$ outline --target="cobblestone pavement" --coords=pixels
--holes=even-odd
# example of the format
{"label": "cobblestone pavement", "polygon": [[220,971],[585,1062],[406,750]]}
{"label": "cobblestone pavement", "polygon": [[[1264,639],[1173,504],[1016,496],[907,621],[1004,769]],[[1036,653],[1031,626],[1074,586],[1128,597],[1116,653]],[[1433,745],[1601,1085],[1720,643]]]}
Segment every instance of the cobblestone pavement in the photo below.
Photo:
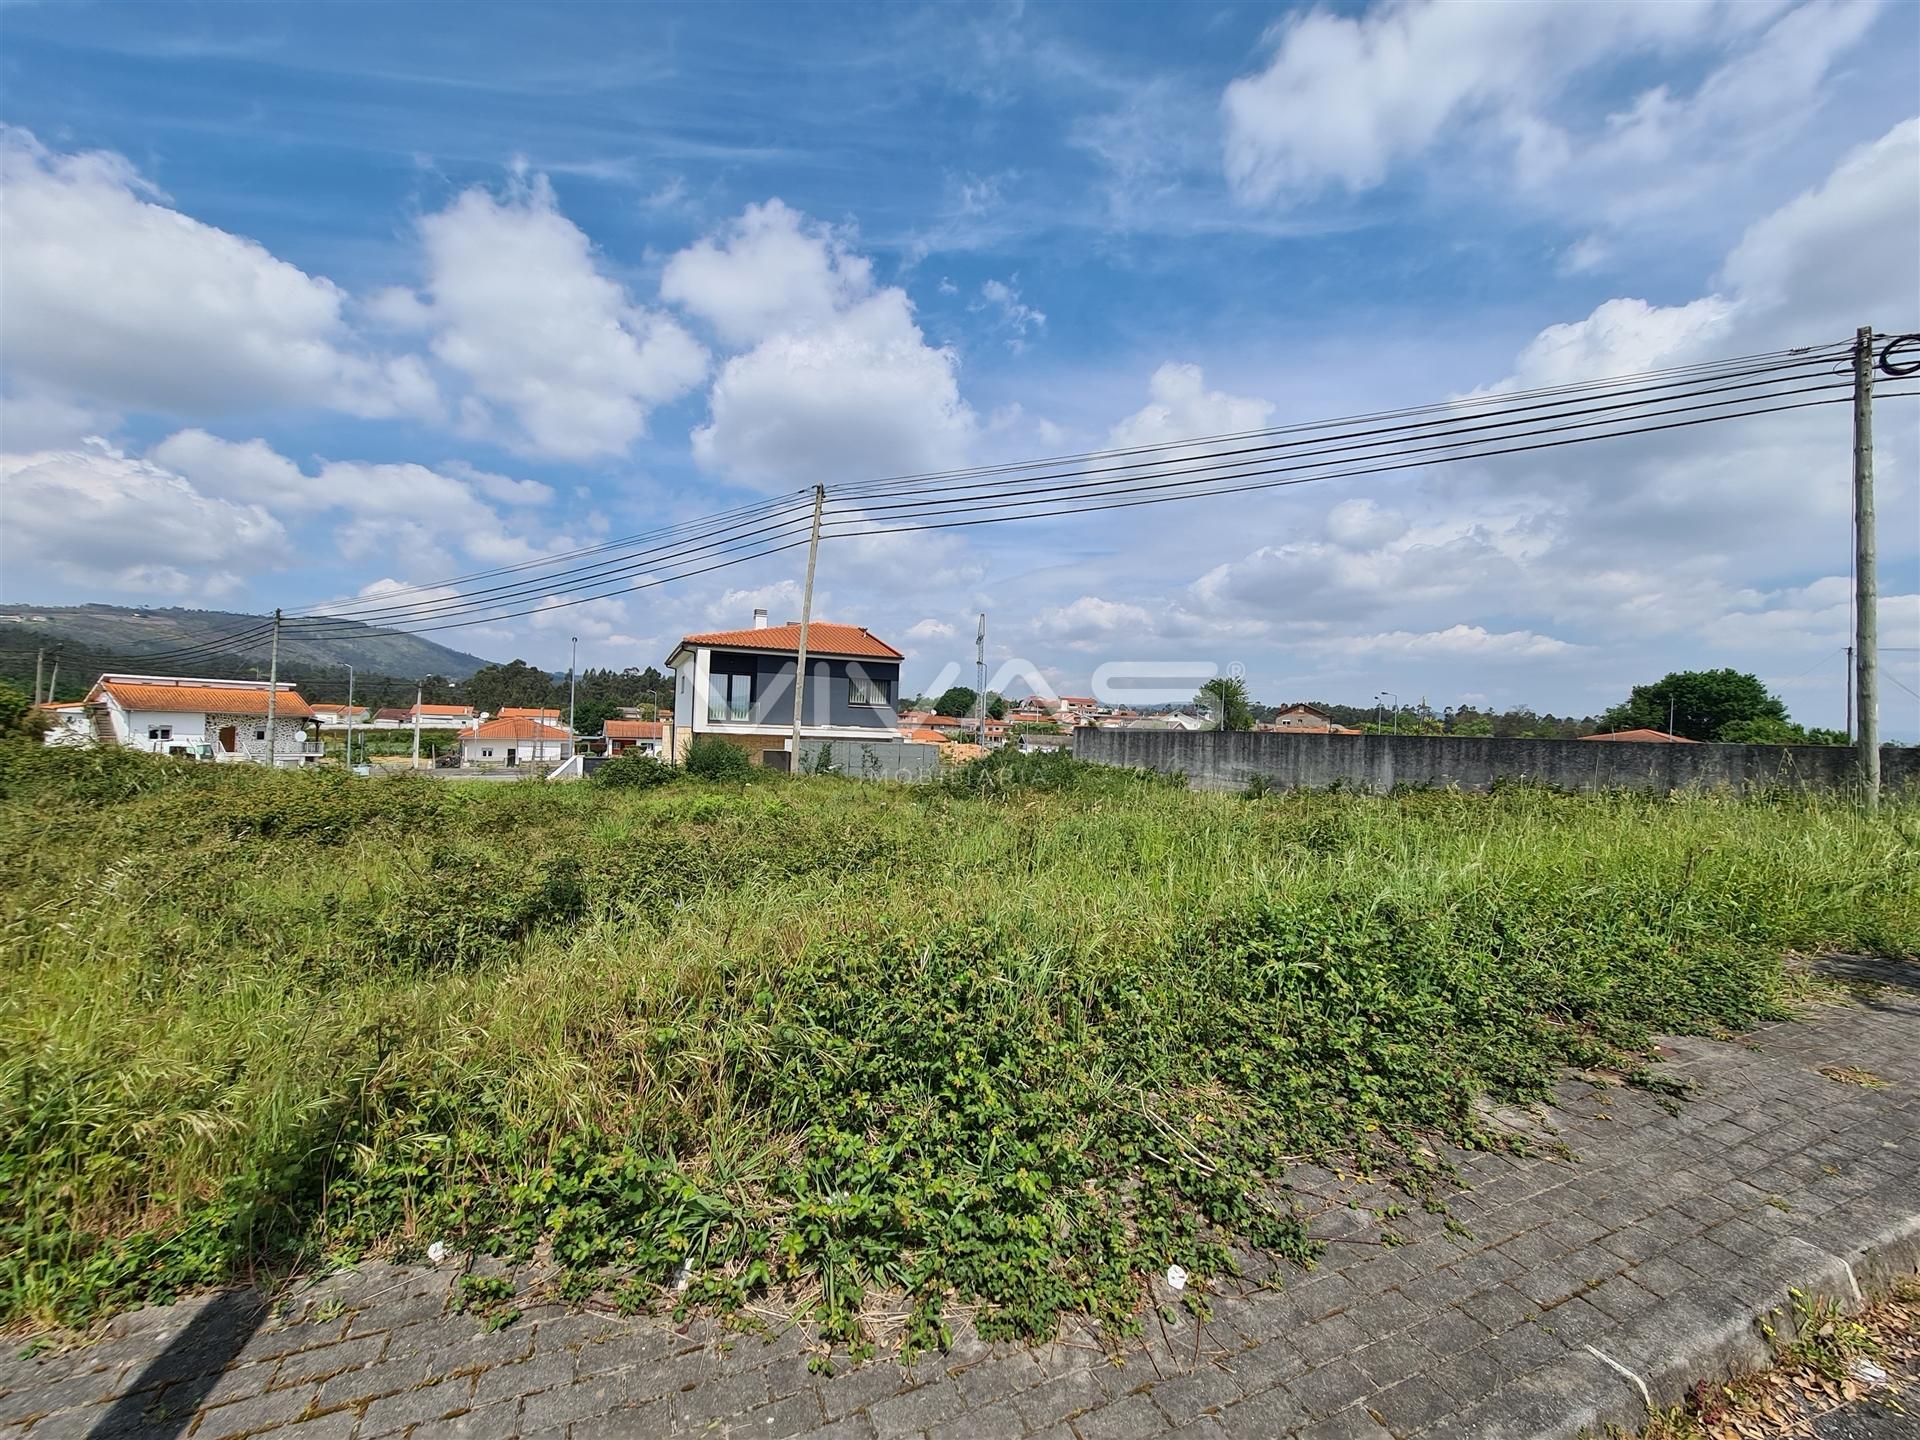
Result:
{"label": "cobblestone pavement", "polygon": [[[1696,1087],[1673,1115],[1646,1093],[1570,1078],[1542,1123],[1571,1154],[1451,1155],[1471,1188],[1450,1199],[1452,1226],[1395,1192],[1306,1168],[1289,1179],[1319,1209],[1312,1230],[1330,1243],[1321,1266],[1306,1274],[1290,1266],[1216,1299],[1209,1324],[1148,1320],[1148,1338],[1112,1355],[1089,1334],[1069,1333],[1046,1347],[988,1346],[962,1333],[950,1352],[906,1368],[889,1359],[815,1376],[802,1335],[726,1336],[714,1328],[535,1307],[498,1334],[447,1310],[458,1267],[371,1266],[299,1286],[270,1305],[248,1291],[122,1315],[92,1346],[34,1359],[0,1359],[0,1440],[128,1436],[337,1440],[685,1435],[1105,1440],[1172,1434],[1203,1440],[1299,1434],[1317,1440],[1456,1435],[1498,1440],[1643,1417],[1643,1393],[1669,1404],[1704,1370],[1750,1365],[1761,1356],[1754,1316],[1798,1285],[1844,1294],[1920,1257],[1920,978],[1909,964],[1848,962],[1875,989],[1731,1043],[1674,1039],[1663,1060]],[[1383,1223],[1408,1243],[1383,1244]]]}

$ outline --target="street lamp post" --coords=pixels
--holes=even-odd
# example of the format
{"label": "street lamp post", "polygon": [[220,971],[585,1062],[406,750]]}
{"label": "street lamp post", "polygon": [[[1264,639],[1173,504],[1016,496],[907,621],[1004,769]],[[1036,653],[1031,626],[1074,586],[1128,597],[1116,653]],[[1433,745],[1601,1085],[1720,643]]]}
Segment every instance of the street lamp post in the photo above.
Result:
{"label": "street lamp post", "polygon": [[1397,735],[1397,722],[1398,700],[1397,693],[1383,691],[1376,694],[1376,728],[1380,722],[1379,716],[1380,712],[1379,703],[1383,698],[1392,701],[1392,733]]}

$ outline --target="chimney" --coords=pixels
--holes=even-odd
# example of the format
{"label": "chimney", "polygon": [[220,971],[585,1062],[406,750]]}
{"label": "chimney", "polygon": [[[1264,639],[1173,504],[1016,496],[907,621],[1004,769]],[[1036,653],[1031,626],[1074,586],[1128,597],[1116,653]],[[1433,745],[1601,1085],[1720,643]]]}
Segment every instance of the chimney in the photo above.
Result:
{"label": "chimney", "polygon": [[768,628],[768,611],[763,607],[754,609],[754,623],[753,628],[758,629]]}

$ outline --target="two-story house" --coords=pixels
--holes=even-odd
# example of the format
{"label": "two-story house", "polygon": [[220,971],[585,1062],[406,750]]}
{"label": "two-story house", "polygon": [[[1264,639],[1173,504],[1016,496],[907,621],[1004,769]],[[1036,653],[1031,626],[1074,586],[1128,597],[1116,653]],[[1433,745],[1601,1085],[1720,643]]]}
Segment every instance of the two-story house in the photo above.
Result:
{"label": "two-story house", "polygon": [[[791,740],[799,623],[768,625],[766,611],[757,609],[753,628],[686,635],[666,661],[675,674],[674,743],[679,755],[699,736],[720,736],[742,746],[761,764],[772,751],[782,757],[774,763],[785,767]],[[898,743],[904,739],[896,713],[902,653],[860,626],[816,621],[808,626],[808,665],[801,730],[802,741]]]}

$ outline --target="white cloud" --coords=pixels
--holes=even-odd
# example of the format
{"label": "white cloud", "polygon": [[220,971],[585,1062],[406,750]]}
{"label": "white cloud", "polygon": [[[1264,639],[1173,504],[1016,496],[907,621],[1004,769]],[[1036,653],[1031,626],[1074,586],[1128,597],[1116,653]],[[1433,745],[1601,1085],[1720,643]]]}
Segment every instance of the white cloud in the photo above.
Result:
{"label": "white cloud", "polygon": [[958,632],[952,624],[929,617],[918,621],[905,632],[907,639],[914,641],[941,641],[954,639]]}
{"label": "white cloud", "polygon": [[[1796,7],[1699,0],[1616,0],[1608,4],[1479,5],[1399,0],[1351,16],[1319,7],[1271,29],[1272,56],[1261,72],[1230,82],[1222,98],[1225,170],[1237,197],[1251,204],[1298,202],[1333,187],[1356,193],[1382,185],[1400,167],[1443,145],[1505,153],[1520,185],[1623,223],[1638,212],[1693,202],[1701,180],[1712,184],[1734,159],[1759,158],[1813,114],[1836,59],[1861,39],[1877,10],[1874,0],[1814,0]],[[1596,118],[1583,113],[1578,81],[1602,67],[1686,61],[1705,56],[1706,76],[1689,92],[1653,83],[1617,113]]]}
{"label": "white cloud", "polygon": [[1419,633],[1402,630],[1349,636],[1311,643],[1362,656],[1409,660],[1426,659],[1488,661],[1534,660],[1571,654],[1577,648],[1562,640],[1528,630],[1490,632],[1482,626],[1457,623],[1441,630]]}
{"label": "white cloud", "polygon": [[172,210],[123,158],[106,152],[56,155],[23,130],[0,129],[0,182],[7,199],[0,211],[0,337],[11,382],[82,403],[148,411],[208,413],[279,404],[316,404],[367,417],[433,414],[438,404],[433,382],[417,356],[381,357],[363,351],[343,317],[345,295],[332,281],[307,274],[252,242]]}
{"label": "white cloud", "polygon": [[236,589],[245,574],[285,561],[287,533],[263,507],[204,494],[181,476],[97,442],[83,449],[0,456],[0,496],[4,496],[6,568],[12,576],[42,574],[88,589],[172,597],[216,597]]}
{"label": "white cloud", "polygon": [[358,558],[379,555],[404,556],[410,573],[431,573],[432,565],[452,563],[445,546],[486,564],[506,564],[536,557],[542,550],[488,503],[488,498],[517,506],[541,505],[552,495],[540,482],[520,481],[452,461],[441,471],[413,463],[324,462],[311,474],[258,439],[235,443],[193,428],[167,437],[153,447],[149,458],[189,478],[202,492],[232,500],[253,502],[289,518],[331,512],[336,516],[335,541],[343,554]]}
{"label": "white cloud", "polygon": [[1203,372],[1199,365],[1167,363],[1159,367],[1149,381],[1149,404],[1116,424],[1108,439],[1109,448],[1122,449],[1256,429],[1265,425],[1274,408],[1270,401],[1207,390]]}
{"label": "white cloud", "polygon": [[706,320],[728,346],[744,349],[780,332],[818,328],[874,293],[871,263],[851,250],[845,237],[809,220],[776,198],[749,206],[717,236],[706,237],[672,257],[662,274],[661,297]]}
{"label": "white cloud", "polygon": [[389,292],[377,304],[387,322],[431,330],[433,354],[468,380],[476,393],[462,403],[465,424],[481,433],[497,429],[496,408],[511,415],[508,442],[532,453],[573,460],[621,454],[643,434],[650,409],[684,395],[706,374],[706,351],[668,316],[638,307],[620,284],[603,273],[587,237],[561,213],[546,177],[515,181],[501,198],[476,187],[419,223],[429,271],[424,295],[410,304]]}
{"label": "white cloud", "polygon": [[1154,617],[1141,605],[1104,599],[1093,595],[1082,595],[1068,604],[1044,608],[1036,613],[1030,627],[1031,633],[1043,643],[1084,651],[1102,651],[1120,642],[1154,636],[1156,629]]}
{"label": "white cloud", "polygon": [[960,394],[955,353],[928,344],[903,289],[874,287],[868,263],[849,252],[845,240],[775,201],[751,208],[718,238],[703,240],[668,262],[664,291],[714,325],[722,336],[754,347],[724,363],[711,389],[709,422],[692,432],[696,462],[748,484],[780,489],[813,482],[953,467],[963,462],[979,420]]}
{"label": "white cloud", "polygon": [[1014,284],[991,278],[981,284],[981,302],[973,308],[977,310],[985,309],[993,312],[1001,329],[1007,332],[1007,345],[1017,353],[1024,349],[1030,332],[1044,329],[1048,318],[1043,312],[1023,302],[1020,292]]}

